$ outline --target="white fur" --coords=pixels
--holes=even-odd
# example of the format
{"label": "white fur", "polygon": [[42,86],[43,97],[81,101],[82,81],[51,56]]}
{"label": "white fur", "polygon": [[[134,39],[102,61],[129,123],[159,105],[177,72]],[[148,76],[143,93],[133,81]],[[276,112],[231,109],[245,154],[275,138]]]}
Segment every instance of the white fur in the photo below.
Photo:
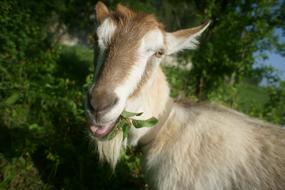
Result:
{"label": "white fur", "polygon": [[162,33],[158,28],[147,33],[142,40],[141,48],[147,53],[144,54],[148,57],[150,56],[160,49],[164,48],[164,38]]}
{"label": "white fur", "polygon": [[[99,52],[96,66],[94,79],[96,80],[101,67],[102,67],[104,61],[105,51],[107,47],[108,44],[113,36],[115,31],[117,27],[110,19],[105,19],[103,23],[97,28],[98,44],[99,48]],[[94,83],[96,82],[95,80]]]}
{"label": "white fur", "polygon": [[115,31],[117,27],[114,23],[110,18],[106,19],[104,21],[97,29],[98,42],[100,49],[106,49],[107,46],[111,39],[114,34]]}
{"label": "white fur", "polygon": [[114,169],[118,161],[121,154],[121,149],[125,148],[126,144],[123,140],[123,133],[120,131],[113,139],[106,141],[97,141],[97,149],[99,153],[100,159],[100,160],[104,161],[103,160],[109,161],[107,162],[110,163],[112,168]]}

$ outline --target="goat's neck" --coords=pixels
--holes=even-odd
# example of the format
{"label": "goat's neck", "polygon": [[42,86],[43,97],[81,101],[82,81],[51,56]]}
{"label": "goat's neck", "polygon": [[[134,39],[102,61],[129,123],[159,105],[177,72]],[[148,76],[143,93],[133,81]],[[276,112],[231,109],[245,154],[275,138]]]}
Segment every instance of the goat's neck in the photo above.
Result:
{"label": "goat's neck", "polygon": [[[157,67],[150,78],[141,88],[137,95],[129,99],[127,103],[126,110],[133,112],[139,113],[140,111],[144,113],[140,116],[136,118],[144,120],[153,117],[159,118],[159,116],[163,113],[167,103],[169,99],[169,89],[167,81],[163,72],[160,67]],[[139,129],[131,128],[129,139],[129,144],[136,145],[140,138],[148,132],[151,128],[141,128]]]}

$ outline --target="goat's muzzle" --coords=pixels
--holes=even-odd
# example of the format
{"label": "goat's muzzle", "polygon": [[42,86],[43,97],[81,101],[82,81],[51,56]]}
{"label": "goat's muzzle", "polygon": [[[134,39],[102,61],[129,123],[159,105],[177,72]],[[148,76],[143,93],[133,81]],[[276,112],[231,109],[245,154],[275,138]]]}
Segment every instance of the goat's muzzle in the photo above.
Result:
{"label": "goat's muzzle", "polygon": [[104,90],[93,88],[92,88],[87,95],[86,106],[87,112],[89,113],[90,121],[91,121],[89,131],[96,137],[103,137],[108,135],[112,130],[113,129],[116,122],[116,119],[106,121],[105,116],[115,107],[118,102],[118,97],[112,92],[108,90]]}

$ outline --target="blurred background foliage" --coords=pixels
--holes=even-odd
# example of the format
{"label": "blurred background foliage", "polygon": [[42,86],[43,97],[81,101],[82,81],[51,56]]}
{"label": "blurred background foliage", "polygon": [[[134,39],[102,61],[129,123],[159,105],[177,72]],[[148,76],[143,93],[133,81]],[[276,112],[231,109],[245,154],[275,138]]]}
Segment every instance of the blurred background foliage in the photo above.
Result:
{"label": "blurred background foliage", "polygon": [[[94,0],[51,0],[47,1],[27,0],[1,0],[0,5],[0,189],[142,189],[146,189],[139,165],[140,159],[130,150],[125,154],[114,174],[107,165],[100,165],[93,145],[89,142],[85,128],[87,125],[84,113],[84,96],[92,77],[93,65],[92,34],[94,30]],[[195,26],[209,19],[213,20],[211,26],[201,39],[200,49],[193,51],[185,51],[178,54],[178,66],[163,66],[172,87],[171,96],[181,98],[189,98],[193,101],[209,100],[221,103],[250,115],[281,125],[285,125],[285,82],[278,77],[272,67],[261,66],[266,59],[266,51],[272,51],[285,56],[284,42],[279,40],[275,30],[281,31],[284,36],[285,28],[285,4],[283,0],[243,0],[239,1],[195,0],[141,0],[137,1],[127,0],[109,0],[104,3],[113,8],[120,2],[138,11],[153,13],[164,23],[168,31]],[[76,37],[78,42],[73,47],[61,45],[60,38],[67,33]],[[183,69],[184,62],[191,62],[193,69]],[[256,66],[257,57],[261,64]],[[267,80],[266,84],[260,85],[263,80]]]}

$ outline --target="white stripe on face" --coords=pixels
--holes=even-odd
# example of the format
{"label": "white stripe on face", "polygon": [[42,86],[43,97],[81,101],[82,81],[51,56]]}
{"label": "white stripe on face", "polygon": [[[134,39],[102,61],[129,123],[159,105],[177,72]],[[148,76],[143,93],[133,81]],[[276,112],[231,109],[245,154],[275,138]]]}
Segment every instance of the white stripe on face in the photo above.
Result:
{"label": "white stripe on face", "polygon": [[123,83],[118,86],[115,90],[115,92],[120,99],[125,99],[125,100],[133,93],[140,81],[146,68],[147,62],[153,54],[164,46],[164,41],[162,32],[158,29],[149,32],[141,39],[139,47],[137,51],[137,59],[133,65],[132,66],[129,73],[126,73],[127,76]]}
{"label": "white stripe on face", "polygon": [[98,27],[97,32],[98,40],[99,52],[96,66],[94,79],[96,80],[98,78],[98,74],[100,70],[100,69],[104,63],[105,57],[104,59],[106,49],[112,38],[117,27],[110,19],[107,19]]}
{"label": "white stripe on face", "polygon": [[98,41],[100,49],[106,49],[113,36],[115,31],[117,27],[113,21],[109,18],[107,19],[105,19],[103,23],[98,27],[97,31]]}

